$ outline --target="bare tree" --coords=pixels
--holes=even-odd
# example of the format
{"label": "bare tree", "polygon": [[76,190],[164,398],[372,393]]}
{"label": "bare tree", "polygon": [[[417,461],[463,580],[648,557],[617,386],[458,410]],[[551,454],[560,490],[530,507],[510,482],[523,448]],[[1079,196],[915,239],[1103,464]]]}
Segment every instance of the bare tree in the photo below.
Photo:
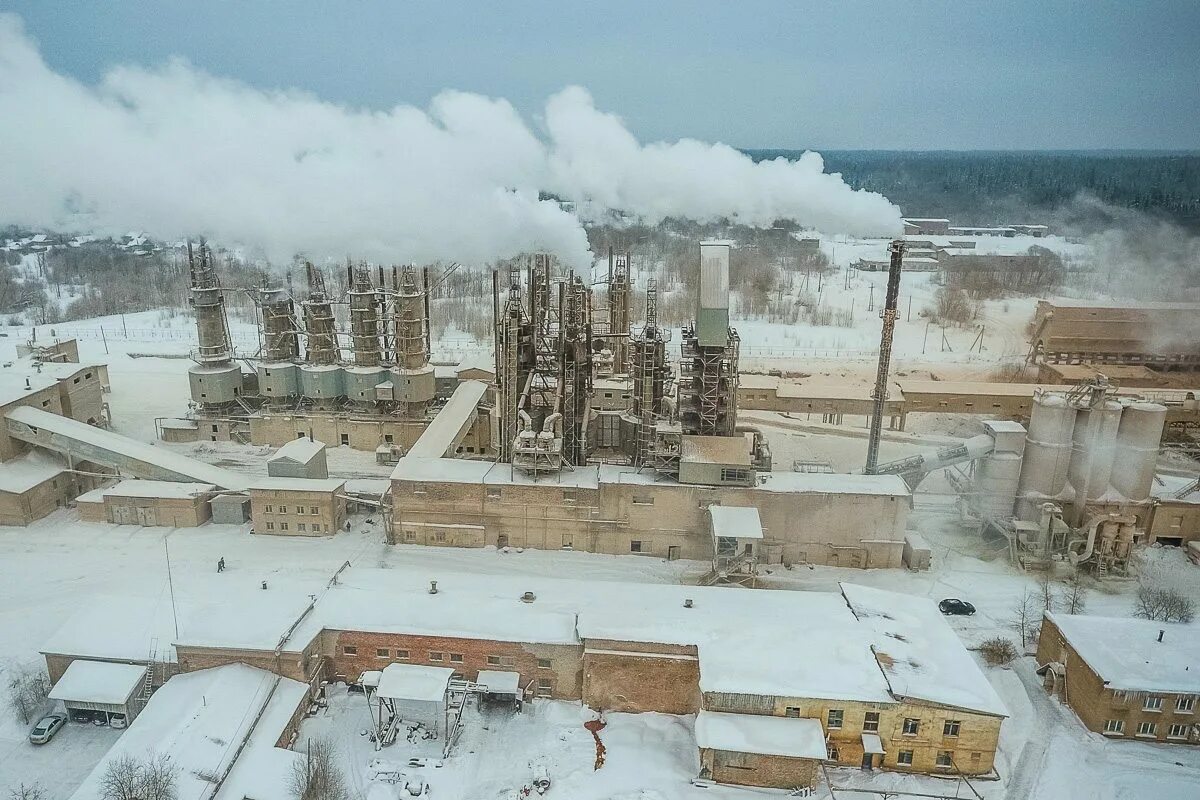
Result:
{"label": "bare tree", "polygon": [[41,669],[30,666],[14,668],[8,680],[7,685],[9,703],[23,724],[29,724],[44,706],[50,689],[49,677]]}
{"label": "bare tree", "polygon": [[9,800],[45,800],[45,793],[43,788],[40,784],[36,782],[32,784],[19,783],[16,787],[11,789],[9,793]]}
{"label": "bare tree", "polygon": [[299,800],[348,800],[349,796],[344,775],[338,761],[336,748],[330,740],[326,739],[309,740],[305,756],[295,762],[289,784],[290,791]]}
{"label": "bare tree", "polygon": [[1035,641],[1040,630],[1042,610],[1040,597],[1026,590],[1014,607],[1010,621],[1010,626],[1018,633],[1023,649]]}
{"label": "bare tree", "polygon": [[1039,600],[1042,611],[1054,611],[1058,603],[1058,598],[1051,580],[1052,575],[1049,569],[1041,573],[1039,584]]}
{"label": "bare tree", "polygon": [[101,777],[100,784],[100,795],[103,800],[177,800],[177,781],[176,770],[166,754],[153,754],[143,760],[124,753],[110,761]]}
{"label": "bare tree", "polygon": [[1061,599],[1064,610],[1069,614],[1080,614],[1084,612],[1087,602],[1087,588],[1082,574],[1077,570],[1068,577],[1065,590],[1062,595]]}
{"label": "bare tree", "polygon": [[1135,602],[1134,616],[1149,620],[1176,623],[1189,623],[1193,620],[1195,609],[1193,600],[1174,588],[1164,587],[1155,587],[1143,585],[1139,588]]}

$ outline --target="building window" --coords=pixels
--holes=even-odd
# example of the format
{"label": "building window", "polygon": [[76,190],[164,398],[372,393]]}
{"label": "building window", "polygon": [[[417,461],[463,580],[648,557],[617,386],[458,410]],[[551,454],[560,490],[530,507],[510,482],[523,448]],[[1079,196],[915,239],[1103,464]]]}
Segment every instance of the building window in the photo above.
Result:
{"label": "building window", "polygon": [[572,503],[576,502],[577,498],[577,493],[575,489],[565,489],[562,491],[563,497],[563,501],[568,503]]}
{"label": "building window", "polygon": [[643,552],[643,542],[639,540],[631,540],[630,545],[630,553],[639,553]]}
{"label": "building window", "polygon": [[916,736],[919,731],[920,720],[915,718],[904,718],[902,733],[906,736]]}
{"label": "building window", "polygon": [[878,732],[879,728],[880,715],[879,712],[866,712],[864,716],[863,731],[866,732]]}
{"label": "building window", "polygon": [[785,717],[793,718],[797,718],[801,717],[801,709],[798,707],[792,707],[790,706],[785,708]]}
{"label": "building window", "polygon": [[1178,697],[1176,701],[1175,710],[1178,713],[1192,713],[1195,705],[1195,697],[1188,695]]}
{"label": "building window", "polygon": [[1105,722],[1103,730],[1104,734],[1123,734],[1124,728],[1124,721],[1117,719],[1110,719]]}
{"label": "building window", "polygon": [[429,651],[429,660],[439,662],[443,661],[444,657],[444,653],[440,651]]}
{"label": "building window", "polygon": [[349,435],[346,433],[342,433],[340,436],[340,445],[349,445]]}
{"label": "building window", "polygon": [[1161,711],[1163,702],[1162,696],[1148,695],[1144,698],[1143,707],[1143,711]]}
{"label": "building window", "polygon": [[486,491],[486,495],[487,499],[491,499],[495,500],[501,498],[502,492],[501,488],[497,487],[487,487]]}
{"label": "building window", "polygon": [[947,720],[944,722],[943,735],[945,737],[958,737],[959,735],[961,725],[961,721],[957,720]]}
{"label": "building window", "polygon": [[272,513],[272,509],[273,509],[272,505],[265,505],[264,508],[264,512],[267,513]]}
{"label": "building window", "polygon": [[310,507],[310,515],[318,515],[319,513],[319,507]]}
{"label": "building window", "polygon": [[446,542],[446,532],[435,532],[433,535],[433,542],[441,544]]}
{"label": "building window", "polygon": [[352,656],[357,656],[357,646],[343,646],[342,651],[343,655]]}
{"label": "building window", "polygon": [[1139,722],[1137,729],[1137,736],[1157,737],[1157,723],[1153,722]]}
{"label": "building window", "polygon": [[305,532],[306,530],[306,524],[304,523],[298,523],[297,528],[297,530],[301,532]]}
{"label": "building window", "polygon": [[266,523],[266,529],[269,530],[274,530],[274,523],[270,521],[269,521],[267,522]]}
{"label": "building window", "polygon": [[464,655],[459,653],[451,653],[449,659],[451,663],[463,664],[464,660]]}
{"label": "building window", "polygon": [[734,482],[743,483],[749,481],[751,475],[750,471],[746,469],[728,468],[721,469],[721,483]]}
{"label": "building window", "polygon": [[970,755],[970,761],[972,766],[976,767],[980,764],[981,760],[981,753],[977,752],[972,752]]}
{"label": "building window", "polygon": [[651,495],[640,495],[636,494],[632,496],[632,505],[654,505],[654,497]]}
{"label": "building window", "polygon": [[398,649],[394,651],[393,657],[396,659],[405,660],[409,659],[409,651],[406,649]]}
{"label": "building window", "polygon": [[282,513],[287,513],[287,507],[285,506],[280,506],[279,509],[279,513],[284,514]]}
{"label": "building window", "polygon": [[537,665],[539,669],[552,669],[552,664],[550,659],[539,658],[537,661]]}
{"label": "building window", "polygon": [[389,433],[390,434],[384,434],[384,442],[390,444],[394,442],[394,435]]}
{"label": "building window", "polygon": [[285,522],[281,522],[280,525],[280,530],[288,530],[289,528],[289,523]]}
{"label": "building window", "polygon": [[92,377],[92,373],[90,372],[87,373],[86,372],[84,378],[87,379],[91,379]]}
{"label": "building window", "polygon": [[840,709],[832,709],[828,711],[827,720],[828,728],[833,729],[841,729],[844,717],[844,711]]}
{"label": "building window", "polygon": [[489,666],[500,666],[500,658],[501,657],[497,656],[490,655],[486,657],[486,661]]}
{"label": "building window", "polygon": [[536,694],[539,697],[549,697],[552,695],[553,687],[552,679],[546,678],[538,678]]}
{"label": "building window", "polygon": [[1168,738],[1175,739],[1182,739],[1186,738],[1188,725],[1184,724],[1172,724],[1169,729],[1168,734]]}
{"label": "building window", "polygon": [[573,534],[562,534],[562,549],[573,549]]}
{"label": "building window", "polygon": [[1113,690],[1113,704],[1126,704],[1128,697],[1128,693],[1123,690]]}
{"label": "building window", "polygon": [[218,425],[212,425],[211,428],[212,432],[214,433],[218,432]]}
{"label": "building window", "polygon": [[900,750],[897,755],[897,764],[901,766],[911,766],[913,763],[913,750]]}
{"label": "building window", "polygon": [[416,532],[411,530],[404,530],[404,537],[406,543],[411,543],[416,541]]}
{"label": "building window", "polygon": [[938,751],[936,757],[936,766],[939,768],[951,768],[953,765],[952,751]]}
{"label": "building window", "polygon": [[502,656],[500,660],[501,666],[510,667],[515,667],[515,658],[511,656]]}
{"label": "building window", "polygon": [[385,648],[377,648],[376,653],[376,658],[388,658],[390,654],[389,649]]}

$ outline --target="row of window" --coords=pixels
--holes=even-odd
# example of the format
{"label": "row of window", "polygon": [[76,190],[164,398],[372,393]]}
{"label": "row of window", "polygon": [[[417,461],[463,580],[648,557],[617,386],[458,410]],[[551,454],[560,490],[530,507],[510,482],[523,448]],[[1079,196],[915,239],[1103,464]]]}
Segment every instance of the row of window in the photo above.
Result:
{"label": "row of window", "polygon": [[[330,527],[328,524],[314,523],[309,524],[305,523],[296,523],[296,532],[330,532]],[[275,521],[266,521],[265,526],[266,530],[274,530],[287,531],[290,529],[289,522],[279,522],[277,527]]]}
{"label": "row of window", "polygon": [[[1175,698],[1174,709],[1176,713],[1194,713],[1196,699],[1194,695],[1182,695]],[[1143,698],[1142,710],[1153,712],[1162,711],[1164,704],[1164,696],[1147,694]],[[1136,694],[1121,690],[1113,690],[1113,703],[1122,705],[1127,704],[1132,696]]]}
{"label": "row of window", "polygon": [[[454,664],[464,664],[464,654],[441,651],[428,651],[428,661],[438,663],[447,661]],[[376,648],[375,657],[396,660],[410,660],[410,653],[409,649]],[[486,662],[488,666],[515,667],[516,663],[515,656],[486,655]],[[344,656],[358,656],[358,646],[346,645],[341,649]],[[552,669],[552,664],[550,659],[539,658],[536,665],[541,669]]]}
{"label": "row of window", "polygon": [[[949,769],[954,767],[954,751],[943,750],[936,752],[935,766],[940,769]],[[913,763],[914,751],[910,750],[900,750],[897,754],[897,764],[901,766],[912,766]],[[975,768],[981,760],[981,755],[978,751],[970,754],[971,767]]]}
{"label": "row of window", "polygon": [[[826,723],[829,730],[840,730],[844,723],[844,709],[830,709],[827,713]],[[864,715],[862,732],[879,732],[880,713],[867,711]],[[960,735],[961,727],[961,720],[948,720],[943,721],[943,737],[950,738],[955,738]],[[902,727],[902,734],[906,736],[917,736],[920,731],[920,718],[905,718]],[[798,718],[802,715],[800,707],[786,707],[784,716]]]}
{"label": "row of window", "polygon": [[[277,510],[271,505],[264,505],[264,513],[272,513],[287,514],[289,511],[287,506],[279,506]],[[319,507],[308,507],[308,513],[311,515],[318,515],[320,511]],[[305,506],[295,506],[295,513],[303,515],[305,512]]]}
{"label": "row of window", "polygon": [[[1158,737],[1158,722],[1138,722],[1136,730],[1136,736]],[[1189,724],[1171,724],[1168,729],[1167,738],[1174,739],[1187,739]],[[1104,729],[1105,734],[1125,734],[1125,721],[1118,719],[1110,719],[1105,722]]]}

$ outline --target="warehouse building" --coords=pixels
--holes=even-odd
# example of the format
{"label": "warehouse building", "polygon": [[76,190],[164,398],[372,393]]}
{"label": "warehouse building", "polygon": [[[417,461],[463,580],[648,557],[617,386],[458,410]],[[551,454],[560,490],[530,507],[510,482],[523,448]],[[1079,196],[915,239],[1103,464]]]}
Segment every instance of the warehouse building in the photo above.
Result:
{"label": "warehouse building", "polygon": [[75,499],[81,518],[86,521],[129,525],[174,527],[178,528],[202,526],[211,516],[209,502],[217,488],[211,484],[145,480],[124,480],[113,486],[92,490]]}
{"label": "warehouse building", "polygon": [[256,533],[306,536],[329,535],[337,532],[345,522],[348,512],[344,480],[268,477],[253,479],[249,487],[251,515],[251,532]]}

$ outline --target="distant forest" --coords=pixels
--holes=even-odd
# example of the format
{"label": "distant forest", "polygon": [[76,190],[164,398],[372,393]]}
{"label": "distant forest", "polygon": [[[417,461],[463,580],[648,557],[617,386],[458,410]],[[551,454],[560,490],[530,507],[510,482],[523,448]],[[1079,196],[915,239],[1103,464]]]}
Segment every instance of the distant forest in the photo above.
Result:
{"label": "distant forest", "polygon": [[[1100,228],[1111,222],[1100,204],[1072,202],[1082,195],[1116,207],[1148,213],[1200,232],[1200,153],[1124,151],[1044,151],[1010,152],[972,151],[851,151],[821,150],[827,171],[841,173],[850,186],[883,193],[908,216],[947,217],[960,224],[1031,223],[1046,221],[1079,229]],[[802,150],[745,150],[754,160],[800,157]]]}

